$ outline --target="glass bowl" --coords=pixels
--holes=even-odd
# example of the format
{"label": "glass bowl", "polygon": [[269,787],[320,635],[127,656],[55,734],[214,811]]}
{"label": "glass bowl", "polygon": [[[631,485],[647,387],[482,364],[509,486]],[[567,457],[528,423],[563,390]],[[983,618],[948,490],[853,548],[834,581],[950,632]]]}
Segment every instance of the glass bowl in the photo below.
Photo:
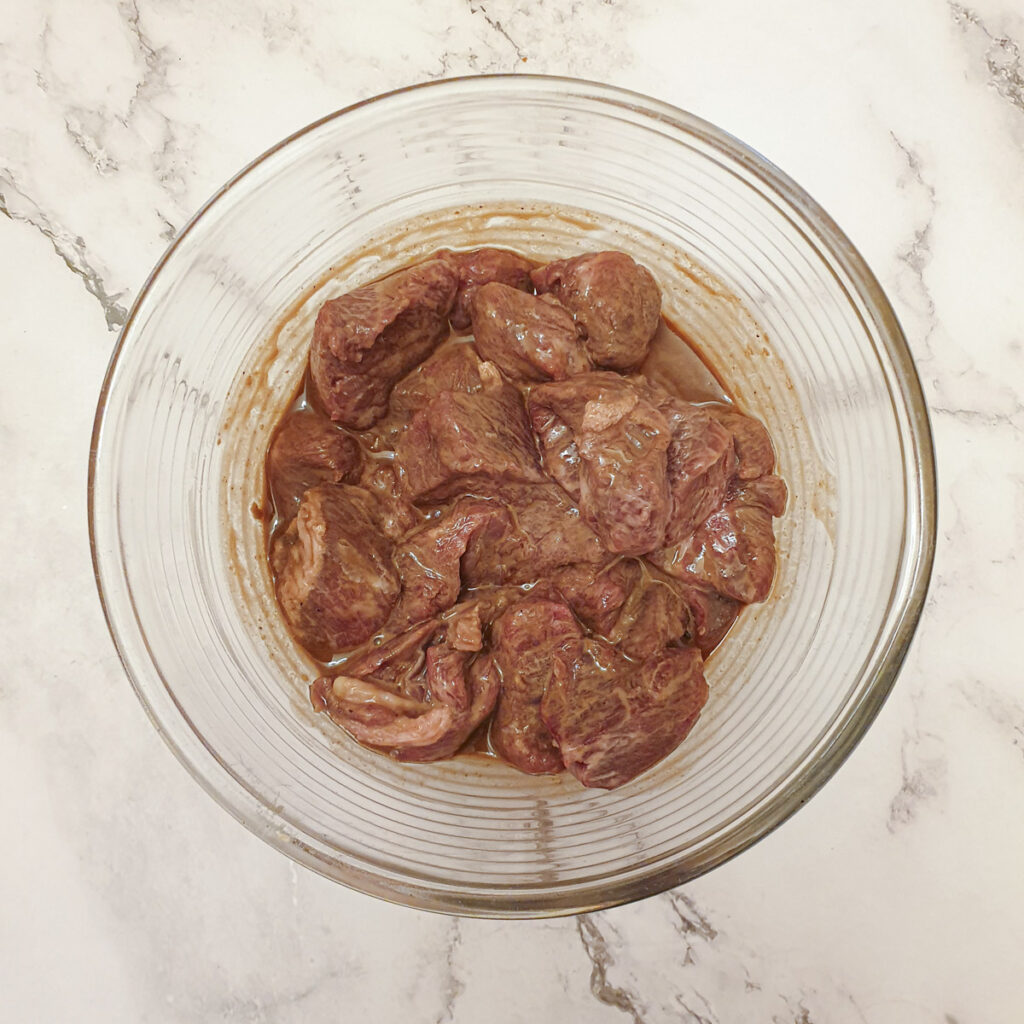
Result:
{"label": "glass bowl", "polygon": [[[133,685],[156,727],[194,777],[243,824],[293,859],[354,889],[420,908],[470,915],[516,917],[582,912],[643,897],[689,880],[740,852],[791,815],[831,776],[869,726],[893,683],[922,609],[935,541],[934,459],[925,405],[904,337],[881,288],[846,236],[795,183],[744,144],[691,115],[642,96],[588,82],[516,75],[449,80],[391,93],[331,115],[279,144],[222,188],[182,232],[152,272],[125,325],[102,391],[91,450],[90,523],[95,569],[109,626]],[[652,268],[662,287],[668,314],[718,370],[742,406],[768,423],[792,500],[778,526],[781,566],[769,601],[749,609],[706,668],[712,697],[692,734],[674,754],[629,785],[610,792],[584,790],[570,776],[530,778],[480,755],[424,766],[402,765],[358,747],[308,704],[307,687],[316,672],[282,627],[263,556],[263,527],[252,512],[263,496],[262,457],[270,431],[300,381],[312,317],[321,301],[442,245],[465,246],[503,244],[543,258],[600,248],[621,247]]]}

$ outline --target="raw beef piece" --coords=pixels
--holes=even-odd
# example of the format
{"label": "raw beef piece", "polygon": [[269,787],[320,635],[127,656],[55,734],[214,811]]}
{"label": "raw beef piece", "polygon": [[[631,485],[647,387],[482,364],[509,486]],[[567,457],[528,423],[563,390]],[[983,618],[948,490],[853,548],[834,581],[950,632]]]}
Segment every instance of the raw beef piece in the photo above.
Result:
{"label": "raw beef piece", "polygon": [[648,567],[621,608],[615,624],[606,636],[625,654],[635,660],[641,661],[657,653],[670,644],[680,640],[691,628],[690,614],[681,587],[673,578],[656,573]]}
{"label": "raw beef piece", "polygon": [[442,250],[436,255],[446,260],[454,267],[458,275],[458,289],[450,318],[451,327],[457,331],[465,330],[470,324],[470,308],[474,294],[480,286],[495,282],[520,290],[532,290],[530,272],[534,264],[518,254],[507,250],[487,248],[463,252]]}
{"label": "raw beef piece", "polygon": [[775,454],[771,439],[765,426],[758,420],[724,406],[713,406],[707,406],[707,411],[732,434],[736,455],[735,475],[742,481],[751,480],[772,473],[775,463]]}
{"label": "raw beef piece", "polygon": [[[583,430],[586,416],[591,430],[620,420],[640,403],[643,393],[634,381],[608,371],[595,371],[566,380],[542,384],[530,390],[527,401],[527,407],[532,427],[538,439],[542,459],[545,471],[575,499],[579,500],[581,487],[580,478],[581,467],[578,436]],[[645,406],[652,407],[652,403],[645,401]]]}
{"label": "raw beef piece", "polygon": [[701,651],[702,657],[706,660],[710,654],[721,642],[734,623],[743,605],[739,602],[721,595],[709,586],[698,584],[683,585],[682,591],[688,610],[690,621],[688,637]]}
{"label": "raw beef piece", "polygon": [[455,269],[445,260],[434,259],[403,270],[325,303],[316,318],[310,353],[310,375],[319,403],[334,422],[359,430],[369,427],[386,413],[392,386],[413,367],[422,361],[448,334],[448,315],[455,297],[458,280]]}
{"label": "raw beef piece", "polygon": [[398,382],[391,391],[390,410],[396,425],[403,427],[413,413],[429,405],[442,391],[476,392],[484,386],[480,373],[481,361],[473,344],[464,342],[443,346]]}
{"label": "raw beef piece", "polygon": [[577,439],[581,463],[580,486],[580,511],[610,552],[630,555],[643,554],[662,545],[671,508],[667,471],[668,435],[664,418],[643,400],[617,418],[619,410],[588,406]]}
{"label": "raw beef piece", "polygon": [[599,634],[607,635],[615,625],[621,610],[641,577],[640,563],[633,559],[618,559],[613,562],[602,566],[584,563],[571,564],[554,572],[549,579],[580,621],[588,628]]}
{"label": "raw beef piece", "polygon": [[289,414],[275,434],[267,455],[267,482],[280,520],[287,523],[294,517],[302,494],[313,486],[324,483],[353,482],[358,475],[361,462],[361,453],[356,440],[311,410],[305,409]]}
{"label": "raw beef piece", "polygon": [[371,494],[357,487],[346,485],[320,485],[305,492],[294,520],[273,544],[272,557],[278,601],[299,642],[316,655],[330,657],[333,653],[354,648],[371,637],[387,618],[400,591],[399,580],[392,561],[392,544],[381,532],[378,520],[381,509]]}
{"label": "raw beef piece", "polygon": [[435,500],[460,492],[472,492],[475,484],[544,481],[519,391],[511,385],[497,384],[472,394],[452,391],[441,392],[430,405],[414,414],[408,428],[400,437],[396,446],[397,459],[404,472],[407,492],[413,500]]}
{"label": "raw beef piece", "polygon": [[672,647],[659,652],[638,665],[627,660],[616,648],[601,640],[580,640],[575,657],[571,651],[555,658],[552,677],[541,702],[541,716],[555,740],[567,769],[585,786],[612,789],[632,780],[674,750],[690,731],[706,701],[708,692],[699,651],[693,647]]}
{"label": "raw beef piece", "polygon": [[490,535],[504,531],[510,524],[506,510],[493,502],[463,499],[438,521],[414,533],[396,550],[394,559],[401,582],[401,595],[388,621],[388,630],[403,629],[413,623],[436,616],[452,607],[458,598],[462,586],[460,562],[471,539],[480,534],[485,545]]}
{"label": "raw beef piece", "polygon": [[666,543],[673,544],[687,537],[724,501],[729,483],[735,472],[736,460],[733,435],[711,411],[712,406],[700,406],[683,401],[641,377],[633,377],[643,394],[666,417],[671,435],[668,451],[668,477],[672,500],[672,509],[666,533]]}
{"label": "raw beef piece", "polygon": [[[501,680],[488,655],[479,655],[452,647],[447,629],[434,621],[411,630],[412,644],[418,651],[419,676],[398,686],[385,675],[374,674],[370,665],[347,663],[342,674],[317,679],[310,689],[311,700],[316,710],[324,710],[359,743],[385,751],[400,761],[425,762],[451,757],[494,708]],[[434,636],[427,646],[422,646],[432,632]]]}
{"label": "raw beef piece", "polygon": [[672,439],[668,451],[668,474],[672,500],[672,511],[666,534],[667,543],[674,543],[690,535],[723,502],[735,464],[733,438],[721,425],[699,407],[677,402],[678,408],[670,420]]}
{"label": "raw beef piece", "polygon": [[555,262],[532,272],[531,276],[538,293],[553,293],[587,331],[586,349],[595,364],[612,369],[625,370],[637,367],[644,359],[660,322],[661,300],[660,291],[651,273],[624,253],[611,251],[586,254],[575,258]]}
{"label": "raw beef piece", "polygon": [[475,344],[483,357],[494,362],[510,379],[526,382],[563,379],[592,369],[591,363],[580,341],[577,326],[568,311],[551,296],[538,297],[498,283],[483,285],[476,291],[470,307]]}
{"label": "raw beef piece", "polygon": [[778,475],[770,474],[740,484],[730,496],[740,503],[763,508],[774,517],[781,517],[785,510],[789,491],[784,481]]}
{"label": "raw beef piece", "polygon": [[365,461],[357,484],[376,498],[379,511],[378,520],[381,530],[387,538],[395,542],[402,540],[411,530],[422,524],[423,516],[406,497],[401,484],[400,476],[391,457],[373,455]]}
{"label": "raw beef piece", "polygon": [[[543,467],[548,476],[556,482],[578,503],[580,495],[580,459],[576,439],[576,430],[580,424],[588,393],[579,383],[582,377],[575,380],[545,385],[531,389],[527,397],[527,410],[534,433],[537,438]],[[608,375],[608,389],[615,388],[613,375]],[[586,375],[588,380],[595,375]]]}
{"label": "raw beef piece", "polygon": [[654,553],[649,560],[664,571],[688,583],[705,584],[723,596],[745,604],[763,601],[770,591],[776,568],[776,548],[772,522],[772,513],[759,504],[749,504],[738,496],[729,499],[700,526],[688,540]]}
{"label": "raw beef piece", "polygon": [[540,702],[552,673],[553,658],[568,640],[579,640],[583,632],[565,603],[529,597],[509,607],[494,623],[492,629],[492,656],[501,673],[501,691],[490,729],[490,741],[495,751],[513,766],[529,774],[557,773],[564,769],[561,756],[540,716]]}
{"label": "raw beef piece", "polygon": [[667,472],[667,451],[670,439],[668,422],[635,384],[614,373],[596,372],[537,386],[530,393],[527,404],[547,472],[577,500],[582,515],[612,553],[640,555],[663,546],[671,505]]}
{"label": "raw beef piece", "polygon": [[548,484],[483,488],[473,492],[488,497],[503,511],[504,519],[495,519],[490,529],[472,537],[462,562],[463,583],[472,587],[533,582],[564,566],[574,563],[606,563],[609,556],[596,534],[582,519],[578,511],[557,486]]}

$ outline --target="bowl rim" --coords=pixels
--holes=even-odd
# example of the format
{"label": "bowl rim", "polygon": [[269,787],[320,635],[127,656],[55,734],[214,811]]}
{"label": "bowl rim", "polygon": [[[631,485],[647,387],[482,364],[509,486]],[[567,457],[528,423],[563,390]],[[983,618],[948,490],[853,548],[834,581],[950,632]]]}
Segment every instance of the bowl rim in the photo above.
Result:
{"label": "bowl rim", "polygon": [[[584,79],[551,75],[508,73],[464,76],[420,82],[371,96],[334,111],[293,132],[253,159],[221,186],[197,210],[166,247],[137,294],[114,347],[101,386],[91,435],[87,491],[88,531],[94,574],[105,621],[127,677],[154,727],[192,777],[223,808],[250,831],[298,863],[358,891],[412,908],[473,917],[512,918],[559,916],[587,912],[639,900],[692,880],[745,851],[787,820],[834,775],[873,723],[894,685],[923,612],[935,556],[937,525],[935,451],[927,404],[906,337],[885,292],[861,254],[837,224],[804,189],[757,150],[699,116],[639,92]],[[508,888],[505,898],[377,875],[355,865],[340,865],[313,848],[275,810],[229,772],[231,793],[211,777],[210,767],[223,768],[204,738],[193,729],[198,742],[189,752],[164,725],[132,660],[112,607],[112,594],[119,580],[107,567],[99,536],[96,479],[108,402],[119,360],[131,338],[133,325],[157,278],[180,245],[218,202],[275,154],[318,129],[373,104],[384,104],[412,93],[494,88],[540,90],[628,109],[700,140],[741,166],[800,216],[801,220],[854,283],[895,370],[896,383],[906,409],[911,461],[919,471],[905,481],[917,500],[907,504],[919,513],[918,522],[904,521],[903,558],[908,567],[905,599],[877,650],[882,658],[856,709],[845,714],[826,747],[798,771],[784,789],[755,811],[726,841],[717,840],[711,853],[681,859],[650,873],[609,883],[592,882],[546,891],[542,900]],[[916,550],[908,550],[908,540],[916,539]],[[176,701],[177,712],[192,726]]]}

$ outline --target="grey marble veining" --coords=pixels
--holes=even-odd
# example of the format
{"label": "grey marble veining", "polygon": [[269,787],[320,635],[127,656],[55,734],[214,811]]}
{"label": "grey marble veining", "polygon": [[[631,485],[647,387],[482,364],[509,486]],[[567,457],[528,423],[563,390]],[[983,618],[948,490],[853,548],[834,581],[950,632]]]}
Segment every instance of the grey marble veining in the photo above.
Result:
{"label": "grey marble veining", "polygon": [[[13,0],[0,21],[0,269],[4,298],[0,447],[7,496],[0,531],[6,569],[0,604],[0,811],[7,828],[0,874],[0,1020],[194,1022],[378,1021],[681,1024],[1016,1024],[1024,998],[1024,871],[1024,674],[1016,641],[1024,616],[1020,571],[1024,522],[1024,12],[1008,0],[842,4],[666,3],[655,0],[450,0],[241,4],[238,0]],[[759,148],[819,199],[864,253],[893,302],[917,359],[935,430],[940,482],[939,547],[927,610],[899,683],[872,730],[830,784],[788,823],[741,857],[684,888],[626,907],[573,919],[513,923],[461,920],[413,912],[354,894],[297,867],[232,822],[182,770],[148,723],[116,659],[94,591],[85,517],[86,463],[94,405],[110,351],[135,295],[167,244],[222,181],[280,138],[329,111],[385,90],[437,77],[490,72],[564,73],[633,88],[701,114]]]}

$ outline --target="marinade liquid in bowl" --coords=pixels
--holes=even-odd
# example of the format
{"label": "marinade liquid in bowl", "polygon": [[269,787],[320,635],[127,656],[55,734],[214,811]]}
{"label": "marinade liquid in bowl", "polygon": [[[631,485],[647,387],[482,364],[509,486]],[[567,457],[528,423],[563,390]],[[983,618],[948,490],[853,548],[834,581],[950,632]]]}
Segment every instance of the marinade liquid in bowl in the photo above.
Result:
{"label": "marinade liquid in bowl", "polygon": [[[517,76],[456,80],[390,94],[324,119],[272,150],[217,194],[168,251],[137,301],[110,369],[97,419],[90,490],[94,557],[108,621],[136,690],[161,733],[197,779],[238,819],[298,861],[362,891],[423,908],[490,916],[531,916],[582,911],[642,897],[694,877],[739,852],[786,818],[826,781],[872,721],[894,680],[921,610],[934,543],[934,476],[927,418],[906,344],[881,289],[846,238],[795,184],[742,144],[694,117],[642,97],[583,82]],[[307,688],[315,668],[285,628],[266,567],[264,525],[252,512],[263,500],[263,461],[271,432],[300,386],[315,312],[327,299],[444,248],[511,247],[541,262],[589,251],[621,249],[649,268],[661,286],[666,317],[693,346],[671,362],[714,370],[742,409],[767,424],[790,495],[786,516],[776,522],[780,563],[769,599],[746,610],[705,669],[710,695],[697,727],[676,751],[628,785],[609,792],[582,789],[571,776],[526,776],[482,756],[405,766],[358,746],[310,706]]]}

